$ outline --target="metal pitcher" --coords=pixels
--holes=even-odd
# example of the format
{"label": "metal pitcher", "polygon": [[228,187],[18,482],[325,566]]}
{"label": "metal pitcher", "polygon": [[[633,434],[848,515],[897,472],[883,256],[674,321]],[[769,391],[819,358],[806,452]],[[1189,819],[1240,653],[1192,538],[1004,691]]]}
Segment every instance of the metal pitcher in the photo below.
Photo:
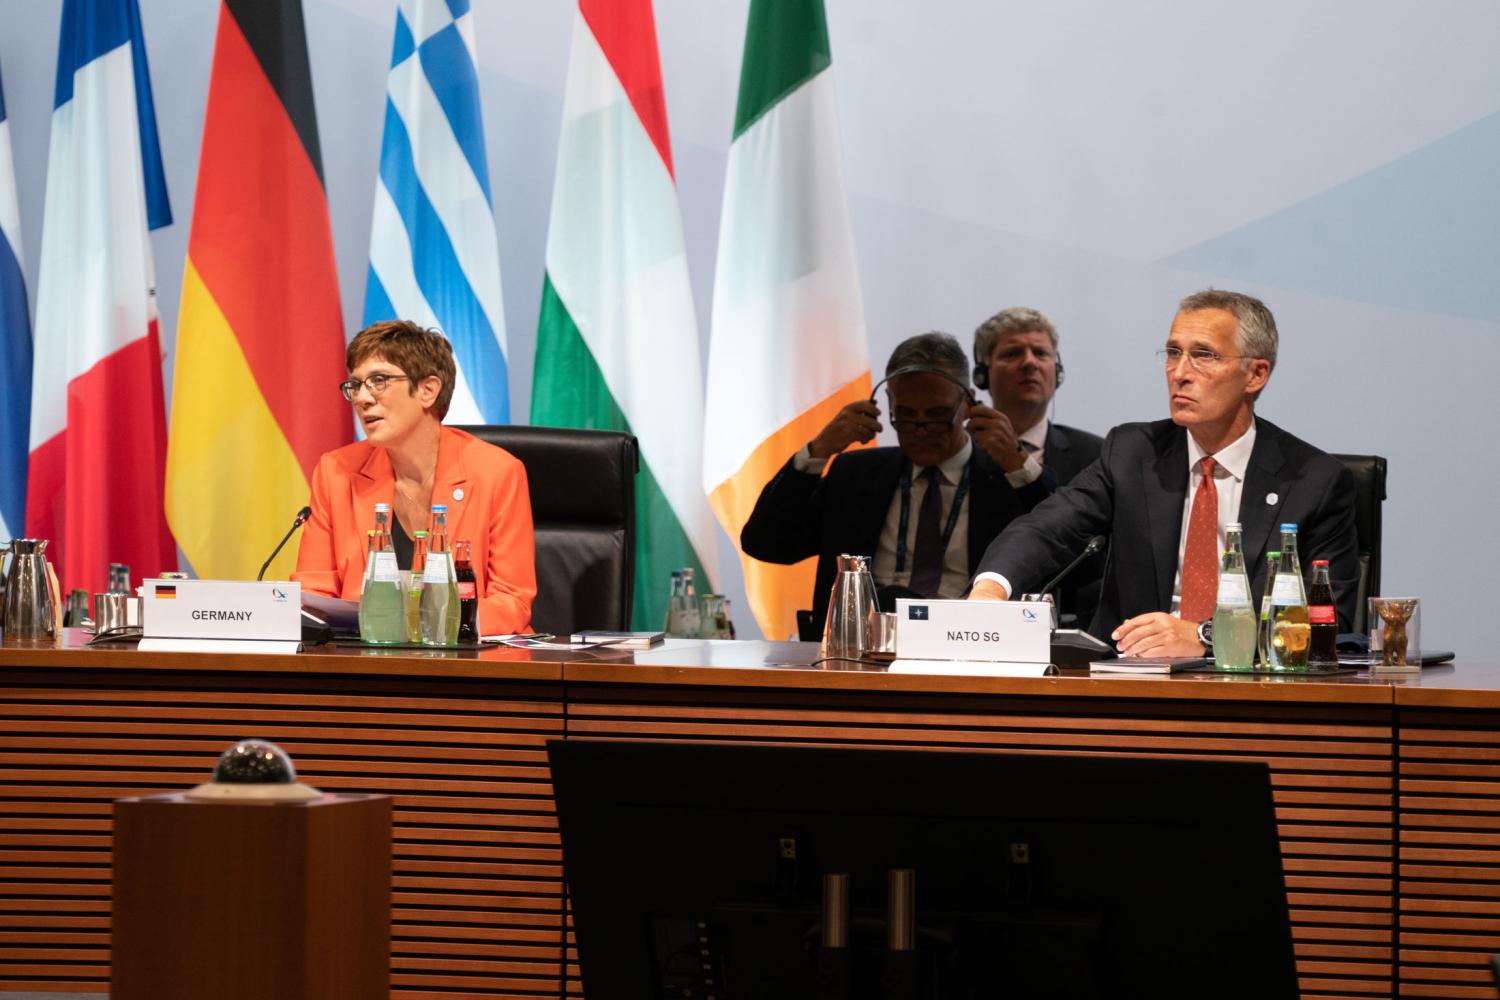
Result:
{"label": "metal pitcher", "polygon": [[878,609],[873,578],[869,568],[869,557],[844,554],[837,559],[838,573],[833,588],[821,646],[821,656],[859,658],[876,647],[878,635]]}
{"label": "metal pitcher", "polygon": [[4,641],[8,644],[51,644],[56,638],[55,612],[45,555],[48,540],[26,539],[13,539],[10,544],[11,559],[6,578],[3,621]]}

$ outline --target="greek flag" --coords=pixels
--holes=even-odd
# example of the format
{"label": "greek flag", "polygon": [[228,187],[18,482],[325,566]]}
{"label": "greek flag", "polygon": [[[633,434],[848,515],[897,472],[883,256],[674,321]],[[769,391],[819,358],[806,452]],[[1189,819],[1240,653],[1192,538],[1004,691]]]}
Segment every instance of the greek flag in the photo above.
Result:
{"label": "greek flag", "polygon": [[29,424],[32,370],[32,347],[27,294],[22,271],[18,202],[10,140],[9,125],[4,105],[3,86],[0,86],[0,540],[23,535],[26,500],[26,479],[29,456]]}
{"label": "greek flag", "polygon": [[370,249],[370,263],[363,318],[365,323],[401,317],[438,330],[451,340],[458,366],[458,376],[447,423],[486,424],[509,422],[509,391],[499,260],[477,82],[473,20],[469,0],[399,0]]}

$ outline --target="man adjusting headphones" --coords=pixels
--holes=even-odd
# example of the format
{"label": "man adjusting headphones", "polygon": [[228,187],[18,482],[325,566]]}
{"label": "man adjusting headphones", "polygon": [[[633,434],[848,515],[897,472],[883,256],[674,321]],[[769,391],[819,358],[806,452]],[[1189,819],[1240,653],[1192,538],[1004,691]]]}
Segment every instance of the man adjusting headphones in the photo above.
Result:
{"label": "man adjusting headphones", "polygon": [[[741,534],[742,549],[749,557],[789,565],[816,555],[818,562],[804,638],[816,638],[822,630],[840,553],[872,556],[871,571],[883,604],[898,596],[955,598],[966,593],[976,565],[992,539],[1011,521],[1028,511],[1050,493],[1050,477],[1012,487],[1004,471],[970,440],[966,427],[975,408],[966,355],[958,340],[945,333],[926,333],[898,344],[870,398],[846,404],[808,443],[791,456],[763,490]],[[883,428],[882,419],[895,431],[896,447],[853,448],[872,441]]]}
{"label": "man adjusting headphones", "polygon": [[1051,469],[1059,486],[1066,483],[1099,456],[1103,439],[1094,434],[1050,422],[1046,417],[1056,391],[1064,382],[1064,368],[1058,352],[1058,334],[1052,322],[1038,310],[1011,306],[983,322],[974,333],[974,384],[989,391],[994,407],[974,406],[969,411],[969,430],[975,444],[1004,469],[1011,484],[1018,487],[1041,477],[1044,466]]}

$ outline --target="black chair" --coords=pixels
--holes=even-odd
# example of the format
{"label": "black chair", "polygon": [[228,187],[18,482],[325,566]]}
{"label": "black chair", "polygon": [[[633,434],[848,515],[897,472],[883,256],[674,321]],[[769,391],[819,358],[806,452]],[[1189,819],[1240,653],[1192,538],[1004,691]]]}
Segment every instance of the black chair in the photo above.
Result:
{"label": "black chair", "polygon": [[1381,567],[1382,504],[1387,496],[1387,460],[1381,456],[1340,454],[1334,456],[1344,463],[1354,477],[1356,489],[1355,511],[1361,572],[1353,626],[1355,632],[1367,632],[1367,597],[1380,596]]}
{"label": "black chair", "polygon": [[622,432],[514,425],[459,427],[484,441],[499,446],[517,457],[526,466],[535,532],[538,593],[532,608],[532,628],[562,636],[579,629],[626,630],[630,625],[635,563],[635,477],[638,471],[637,439]]}

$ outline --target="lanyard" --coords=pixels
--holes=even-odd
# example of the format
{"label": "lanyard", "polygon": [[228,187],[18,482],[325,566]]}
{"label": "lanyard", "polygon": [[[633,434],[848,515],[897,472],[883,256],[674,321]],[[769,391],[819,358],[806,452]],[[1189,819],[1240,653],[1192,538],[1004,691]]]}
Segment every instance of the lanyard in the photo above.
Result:
{"label": "lanyard", "polygon": [[[907,461],[903,470],[901,485],[901,503],[899,517],[895,572],[899,573],[904,570],[906,561],[906,540],[908,532],[913,474],[912,462]],[[950,508],[941,539],[941,551],[945,553],[957,524],[958,516],[969,485],[973,458],[972,454],[964,466]],[[940,487],[936,483],[928,485],[930,489]]]}

